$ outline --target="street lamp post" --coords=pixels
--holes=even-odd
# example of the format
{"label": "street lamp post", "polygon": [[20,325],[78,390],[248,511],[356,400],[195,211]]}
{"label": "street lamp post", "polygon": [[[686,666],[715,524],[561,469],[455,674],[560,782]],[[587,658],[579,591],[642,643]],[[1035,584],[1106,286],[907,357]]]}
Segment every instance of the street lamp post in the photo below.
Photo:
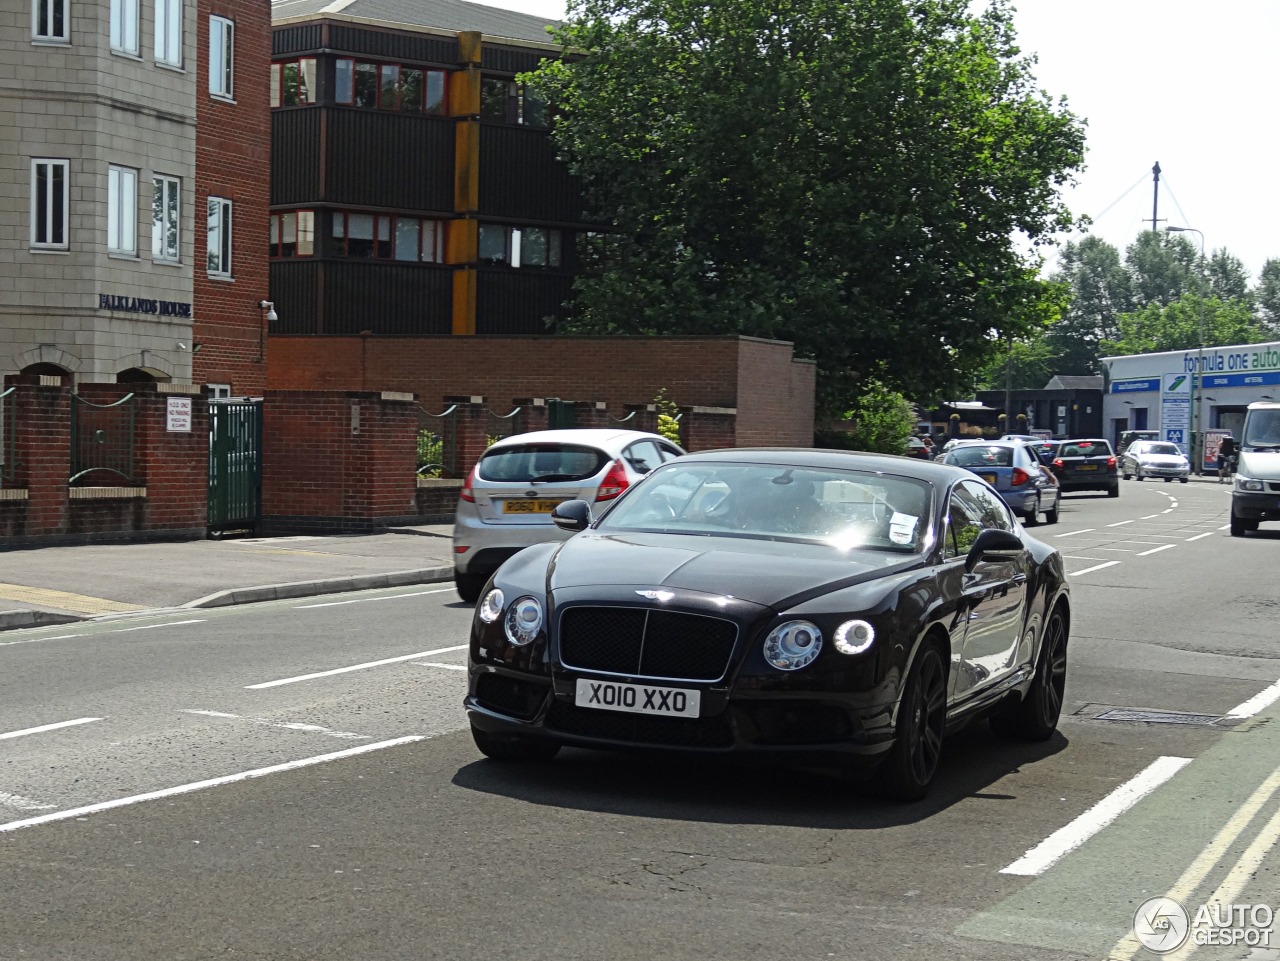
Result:
{"label": "street lamp post", "polygon": [[[1203,361],[1205,341],[1205,293],[1201,291],[1198,319],[1198,343],[1196,372],[1192,384],[1192,420],[1189,452],[1194,460],[1197,474],[1203,475],[1204,455],[1202,450],[1197,453],[1197,442],[1203,430]],[[1192,232],[1198,235],[1202,264],[1205,260],[1204,234],[1199,229],[1167,225],[1165,231],[1173,233]]]}

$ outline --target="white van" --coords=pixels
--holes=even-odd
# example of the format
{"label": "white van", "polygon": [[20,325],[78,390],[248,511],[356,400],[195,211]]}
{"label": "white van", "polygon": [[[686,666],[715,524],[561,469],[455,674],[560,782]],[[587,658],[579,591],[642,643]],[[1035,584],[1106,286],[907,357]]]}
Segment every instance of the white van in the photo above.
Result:
{"label": "white van", "polygon": [[1256,531],[1261,521],[1280,521],[1280,402],[1257,402],[1249,405],[1245,417],[1239,449],[1239,459],[1232,495],[1230,530],[1232,536],[1242,536],[1248,531]]}

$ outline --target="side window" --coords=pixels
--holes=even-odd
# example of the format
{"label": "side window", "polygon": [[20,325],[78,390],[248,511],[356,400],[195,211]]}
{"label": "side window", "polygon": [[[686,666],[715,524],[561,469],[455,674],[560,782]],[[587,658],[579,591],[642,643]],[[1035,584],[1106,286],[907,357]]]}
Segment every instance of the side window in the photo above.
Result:
{"label": "side window", "polygon": [[625,452],[625,457],[634,469],[643,473],[647,473],[659,465],[662,461],[656,442],[646,440],[637,442],[629,446]]}
{"label": "side window", "polygon": [[982,528],[982,508],[972,495],[971,485],[965,484],[953,488],[949,504],[948,514],[949,520],[944,552],[946,557],[966,556]]}
{"label": "side window", "polygon": [[965,494],[970,496],[977,502],[980,513],[980,524],[982,528],[991,528],[1009,531],[1017,530],[1008,508],[1000,497],[985,487],[967,481],[962,484]]}
{"label": "side window", "polygon": [[672,460],[678,457],[682,456],[681,452],[675,448],[671,446],[663,444],[658,445],[663,461],[666,462]]}

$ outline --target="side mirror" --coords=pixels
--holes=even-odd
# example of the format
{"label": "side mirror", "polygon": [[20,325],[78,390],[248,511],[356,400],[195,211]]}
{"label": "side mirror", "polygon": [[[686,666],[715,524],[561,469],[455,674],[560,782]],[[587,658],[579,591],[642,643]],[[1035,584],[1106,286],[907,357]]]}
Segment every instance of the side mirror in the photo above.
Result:
{"label": "side mirror", "polygon": [[552,510],[551,517],[554,524],[561,529],[573,532],[581,531],[587,528],[591,522],[591,512],[590,505],[584,500],[576,499],[560,503]]}
{"label": "side mirror", "polygon": [[967,556],[966,570],[971,572],[980,559],[989,559],[1012,560],[1022,553],[1025,548],[1020,537],[1014,532],[997,529],[984,529],[976,538]]}

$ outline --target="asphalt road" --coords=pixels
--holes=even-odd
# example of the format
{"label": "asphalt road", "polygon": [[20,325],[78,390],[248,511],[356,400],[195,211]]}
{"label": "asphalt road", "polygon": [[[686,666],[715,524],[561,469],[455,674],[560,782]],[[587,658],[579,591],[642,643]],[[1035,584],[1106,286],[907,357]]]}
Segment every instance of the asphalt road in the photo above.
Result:
{"label": "asphalt road", "polygon": [[[464,645],[470,612],[444,584],[4,633],[0,645],[0,960],[16,959],[590,959],[1060,959],[1157,957],[1126,941],[1137,905],[1150,896],[1175,892],[1194,905],[1217,892],[1280,907],[1280,880],[1269,826],[1280,826],[1280,705],[1261,706],[1280,674],[1274,581],[1280,530],[1229,539],[1225,487],[1125,483],[1121,497],[1067,495],[1059,523],[1034,532],[1064,550],[1073,585],[1074,618],[1066,712],[1058,737],[1045,745],[1009,744],[977,726],[948,741],[940,778],[928,802],[897,807],[865,787],[813,772],[567,750],[545,767],[507,767],[480,759],[463,727]],[[1097,718],[1116,708],[1199,714],[1198,723],[1155,723]],[[1194,958],[1271,959],[1280,955],[1242,946],[1197,949]],[[1105,810],[1138,779],[1150,789],[1143,799],[1105,824]]]}

